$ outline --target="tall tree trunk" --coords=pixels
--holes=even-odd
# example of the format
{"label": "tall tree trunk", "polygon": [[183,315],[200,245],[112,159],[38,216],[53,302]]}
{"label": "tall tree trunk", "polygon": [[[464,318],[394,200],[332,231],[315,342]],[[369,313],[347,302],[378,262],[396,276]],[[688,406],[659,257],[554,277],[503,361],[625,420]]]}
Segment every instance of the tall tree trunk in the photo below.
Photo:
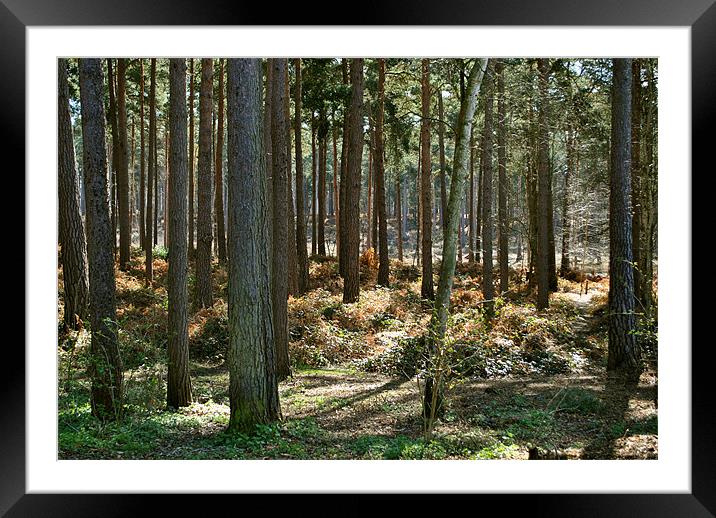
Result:
{"label": "tall tree trunk", "polygon": [[474,194],[475,188],[474,174],[475,148],[474,127],[470,137],[469,180],[468,211],[469,220],[468,225],[469,238],[468,245],[468,262],[472,264],[475,260],[475,226],[476,220],[474,210],[475,212],[475,198]]}
{"label": "tall tree trunk", "polygon": [[346,248],[345,253],[345,270],[343,302],[348,303],[356,302],[359,297],[359,263],[361,166],[363,150],[363,88],[364,84],[363,71],[364,59],[354,58],[351,62],[351,102],[349,120],[349,145],[347,154],[346,187],[346,203],[341,205],[345,208],[345,238],[343,242]]}
{"label": "tall tree trunk", "polygon": [[[341,162],[339,196],[339,204],[340,210],[339,215],[337,232],[340,244],[338,256],[339,260],[339,273],[345,280],[346,272],[346,257],[344,244],[347,231],[347,227],[345,215],[347,208],[347,181],[348,175],[347,171],[349,143],[350,139],[349,134],[349,121],[350,111],[348,106],[345,106],[344,111],[343,127],[341,151]],[[342,58],[341,65],[343,84],[347,86],[349,82],[348,73],[347,58]]]}
{"label": "tall tree trunk", "polygon": [[194,164],[195,150],[195,132],[194,91],[195,89],[194,58],[189,58],[190,63],[189,82],[190,86],[189,105],[189,189],[188,196],[189,202],[188,207],[188,218],[189,234],[188,241],[189,245],[188,250],[188,256],[193,260],[195,256],[195,170]]}
{"label": "tall tree trunk", "polygon": [[156,162],[155,158],[156,154],[156,59],[152,58],[150,62],[150,85],[149,108],[149,148],[147,182],[147,193],[145,219],[146,230],[145,233],[145,278],[147,286],[151,286],[153,281],[153,249],[154,237],[153,228],[156,232],[156,227],[153,220],[155,195],[156,181]]}
{"label": "tall tree trunk", "polygon": [[112,59],[107,59],[107,65],[108,75],[107,79],[109,96],[109,108],[107,115],[110,124],[111,134],[111,159],[110,163],[111,189],[111,205],[110,209],[112,229],[112,246],[114,255],[116,256],[117,248],[117,214],[118,210],[117,203],[117,171],[119,167],[118,161],[119,157],[119,139],[117,113],[115,73]]}
{"label": "tall tree trunk", "polygon": [[[474,246],[475,262],[481,262],[481,234],[483,225],[482,218],[484,175],[484,161],[482,149],[484,145],[482,141],[475,148],[475,152],[480,152],[480,156],[478,172],[478,177],[476,180],[476,189],[477,189],[475,205],[471,206],[471,218],[472,216],[472,211],[474,208],[474,227],[475,235]],[[473,132],[475,132],[475,128],[473,126]]]}
{"label": "tall tree trunk", "polygon": [[304,190],[303,175],[303,152],[302,147],[301,100],[302,90],[301,67],[301,59],[296,57],[295,62],[296,73],[294,98],[295,114],[294,124],[295,146],[296,178],[296,238],[297,260],[298,275],[297,276],[299,295],[305,293],[308,289],[309,284],[305,212],[302,194]]}
{"label": "tall tree trunk", "polygon": [[201,83],[200,88],[198,184],[196,273],[195,278],[195,298],[194,303],[196,308],[207,308],[213,305],[211,270],[212,246],[212,153],[211,145],[212,137],[213,77],[213,59],[204,57],[201,62]]}
{"label": "tall tree trunk", "polygon": [[80,213],[78,178],[75,165],[75,153],[69,103],[69,89],[67,75],[67,59],[58,59],[58,162],[59,234],[63,275],[64,324],[67,329],[80,329],[88,316],[89,290],[88,284],[87,249],[85,234],[85,226]]}
{"label": "tall tree trunk", "polygon": [[385,287],[389,286],[389,267],[386,208],[384,178],[385,174],[384,167],[384,135],[383,131],[384,123],[385,81],[385,59],[378,59],[378,102],[376,118],[375,150],[376,158],[376,200],[379,225],[379,264],[377,284]]}
{"label": "tall tree trunk", "polygon": [[288,277],[288,294],[295,297],[298,293],[298,281],[297,252],[293,245],[296,241],[296,233],[292,175],[291,158],[291,131],[290,102],[290,91],[288,67],[288,60],[286,64],[287,70],[285,75],[284,90],[284,102],[283,107],[285,114],[285,136],[287,168],[287,230],[288,234],[286,251],[287,255]]}
{"label": "tall tree trunk", "polygon": [[629,379],[638,379],[641,372],[641,363],[639,347],[634,334],[635,326],[634,280],[633,273],[632,242],[632,220],[630,202],[631,189],[630,172],[631,150],[631,92],[632,80],[631,59],[613,59],[610,176],[610,269],[609,310],[608,329],[609,341],[607,370],[624,372]]}
{"label": "tall tree trunk", "polygon": [[434,296],[432,262],[432,198],[430,127],[430,80],[429,59],[422,59],[422,66],[421,84],[422,92],[421,151],[421,188],[422,210],[421,228],[422,232],[422,271],[421,294],[422,298],[433,300]]}
{"label": "tall tree trunk", "polygon": [[333,156],[332,161],[332,206],[335,225],[335,251],[337,256],[340,245],[340,236],[338,230],[338,223],[340,210],[339,203],[338,173],[339,169],[337,149],[338,128],[336,118],[334,112],[332,119]]}
{"label": "tall tree trunk", "polygon": [[168,227],[169,237],[167,286],[168,302],[168,342],[167,407],[174,408],[188,406],[192,400],[192,389],[189,371],[188,318],[188,299],[187,282],[188,260],[188,242],[186,238],[188,229],[187,212],[188,205],[187,186],[188,181],[186,81],[186,62],[184,58],[171,58],[169,67],[170,75],[169,116],[171,143],[169,160],[170,164],[168,211],[171,217]]}
{"label": "tall tree trunk", "polygon": [[127,270],[129,266],[131,238],[131,226],[129,200],[129,180],[128,147],[126,92],[126,80],[127,62],[126,58],[119,58],[117,65],[117,96],[118,142],[117,172],[118,188],[119,236],[120,240],[119,253],[119,266],[121,270]]}
{"label": "tall tree trunk", "polygon": [[464,193],[464,186],[469,174],[468,168],[470,135],[481,81],[487,64],[487,59],[476,60],[470,72],[466,92],[462,97],[456,135],[455,150],[447,211],[446,235],[443,242],[443,258],[440,268],[440,274],[433,312],[427,337],[429,350],[431,355],[431,375],[426,379],[425,390],[423,396],[423,416],[426,421],[426,435],[430,437],[435,418],[443,412],[443,376],[445,348],[443,346],[447,323],[450,299],[456,262],[457,235],[460,207]]}
{"label": "tall tree trunk", "polygon": [[493,177],[493,126],[494,78],[495,74],[494,61],[490,60],[484,83],[485,100],[484,131],[482,142],[482,159],[483,167],[482,178],[483,186],[482,219],[482,253],[483,257],[482,286],[483,297],[485,301],[485,313],[489,319],[494,314],[493,249],[493,216],[492,209],[493,195],[492,191]]}
{"label": "tall tree trunk", "polygon": [[144,59],[139,59],[140,65],[140,163],[140,175],[139,214],[139,222],[140,244],[141,248],[146,251],[147,245],[145,237],[146,233],[146,194],[145,143],[145,98]]}
{"label": "tall tree trunk", "polygon": [[548,152],[548,137],[547,95],[549,68],[547,60],[541,57],[538,61],[539,77],[539,135],[537,167],[538,179],[538,211],[539,215],[538,223],[537,258],[536,266],[538,291],[537,309],[546,309],[549,305],[549,213],[549,175]]}
{"label": "tall tree trunk", "polygon": [[311,214],[312,230],[311,251],[312,255],[317,255],[318,251],[317,228],[317,172],[319,159],[316,142],[317,140],[317,122],[313,113],[311,126],[312,130],[312,168],[311,191]]}
{"label": "tall tree trunk", "polygon": [[500,293],[506,293],[509,288],[509,272],[508,263],[509,245],[508,241],[509,237],[507,206],[507,190],[508,186],[507,173],[507,138],[504,69],[505,64],[501,59],[496,62],[498,106],[497,132],[498,170],[498,210],[499,232],[498,239],[499,259]]}
{"label": "tall tree trunk", "polygon": [[641,235],[642,231],[641,226],[642,219],[641,210],[642,191],[641,186],[642,179],[641,152],[641,116],[642,104],[641,63],[640,59],[632,59],[632,89],[631,112],[631,148],[632,152],[630,172],[631,176],[632,237],[632,252],[633,262],[636,266],[633,271],[634,279],[634,293],[637,301],[642,307],[644,298],[642,278]]}
{"label": "tall tree trunk", "polygon": [[369,138],[368,157],[368,164],[367,193],[367,201],[366,240],[365,249],[372,248],[373,246],[372,223],[373,205],[373,174],[374,170],[373,159],[373,148],[374,144],[373,139],[374,134],[373,129],[374,125],[373,124],[372,116],[369,114],[369,123],[368,134]]}
{"label": "tall tree trunk", "polygon": [[442,95],[442,88],[438,88],[438,116],[440,120],[438,127],[440,162],[440,198],[441,202],[440,207],[440,222],[444,234],[446,220],[445,215],[447,208],[446,166],[445,153],[444,133],[445,131],[443,98]]}
{"label": "tall tree trunk", "polygon": [[318,151],[318,197],[317,201],[318,208],[317,231],[317,253],[321,256],[326,256],[325,233],[326,207],[326,186],[327,148],[328,124],[325,114],[321,113],[319,117],[317,133],[318,143],[319,148]]}
{"label": "tall tree trunk", "polygon": [[402,197],[401,174],[399,169],[398,148],[398,142],[397,135],[393,132],[394,165],[395,183],[395,208],[397,224],[397,236],[398,258],[399,262],[403,263],[403,220]]}
{"label": "tall tree trunk", "polygon": [[83,166],[86,207],[86,221],[89,276],[89,296],[92,334],[88,362],[88,373],[91,380],[91,407],[93,415],[103,421],[120,419],[122,412],[123,370],[117,335],[112,227],[109,213],[105,137],[105,116],[103,102],[103,78],[101,63],[99,59],[79,59],[79,68],[83,153]]}
{"label": "tall tree trunk", "polygon": [[287,72],[287,60],[283,58],[271,59],[271,92],[272,96],[271,107],[271,137],[273,164],[273,175],[272,204],[273,202],[272,293],[274,336],[276,350],[276,374],[279,381],[285,379],[291,375],[288,353],[288,315],[287,311],[288,285],[288,264],[287,260],[288,228],[287,206],[288,202],[288,161],[286,141],[286,127],[288,123],[284,109],[285,97],[284,83]]}
{"label": "tall tree trunk", "polygon": [[226,263],[226,249],[224,219],[224,212],[223,165],[224,120],[224,59],[219,59],[219,68],[217,130],[215,150],[214,203],[216,222],[217,255],[220,263]]}
{"label": "tall tree trunk", "polygon": [[564,178],[564,189],[562,211],[562,238],[560,271],[560,275],[564,277],[568,272],[570,268],[570,245],[571,223],[570,214],[571,206],[570,201],[571,177],[576,165],[576,159],[575,155],[576,141],[575,129],[571,123],[567,131],[566,140],[567,166]]}
{"label": "tall tree trunk", "polygon": [[275,371],[275,356],[273,334],[268,228],[271,217],[267,196],[266,162],[261,133],[261,59],[227,59],[228,179],[228,289],[229,345],[228,358],[230,377],[229,397],[230,403],[229,429],[246,433],[253,433],[257,424],[267,424],[280,418],[278,387]]}

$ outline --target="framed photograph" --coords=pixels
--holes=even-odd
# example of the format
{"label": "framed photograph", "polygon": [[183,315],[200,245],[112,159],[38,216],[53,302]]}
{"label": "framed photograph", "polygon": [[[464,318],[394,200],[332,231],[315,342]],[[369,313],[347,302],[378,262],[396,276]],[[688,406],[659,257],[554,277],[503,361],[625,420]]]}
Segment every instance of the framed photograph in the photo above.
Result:
{"label": "framed photograph", "polygon": [[[716,515],[713,407],[708,386],[709,348],[707,342],[692,342],[692,171],[698,163],[707,166],[706,152],[713,144],[716,12],[713,0],[697,0],[656,6],[645,0],[585,4],[555,0],[516,6],[494,1],[469,6],[453,1],[404,5],[394,2],[357,15],[347,26],[310,18],[320,7],[292,6],[277,15],[278,6],[186,2],[55,2],[3,0],[0,9],[0,61],[8,76],[0,85],[4,141],[24,175],[25,211],[25,351],[8,347],[4,373],[2,421],[4,430],[0,444],[0,514],[11,516],[57,516],[124,515],[144,509],[147,493],[461,493],[491,495],[496,504],[502,493],[524,494],[509,499],[525,511],[550,516],[712,516]],[[187,460],[126,460],[119,446],[111,455],[81,457],[58,451],[58,192],[57,163],[58,58],[124,58],[191,58],[199,79],[200,58],[432,58],[435,62],[465,57],[583,59],[597,64],[610,58],[639,58],[658,69],[657,131],[658,155],[658,256],[659,330],[658,443],[653,453],[610,460],[576,460],[565,462],[541,462],[454,460],[294,460]]]}

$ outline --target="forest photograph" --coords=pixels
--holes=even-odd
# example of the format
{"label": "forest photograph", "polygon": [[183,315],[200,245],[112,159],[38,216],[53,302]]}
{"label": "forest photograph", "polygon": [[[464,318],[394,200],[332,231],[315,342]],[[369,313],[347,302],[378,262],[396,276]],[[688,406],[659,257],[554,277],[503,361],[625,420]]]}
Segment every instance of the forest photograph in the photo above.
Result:
{"label": "forest photograph", "polygon": [[658,460],[658,59],[646,57],[394,58],[69,57],[57,59],[57,447],[59,460],[201,460]]}

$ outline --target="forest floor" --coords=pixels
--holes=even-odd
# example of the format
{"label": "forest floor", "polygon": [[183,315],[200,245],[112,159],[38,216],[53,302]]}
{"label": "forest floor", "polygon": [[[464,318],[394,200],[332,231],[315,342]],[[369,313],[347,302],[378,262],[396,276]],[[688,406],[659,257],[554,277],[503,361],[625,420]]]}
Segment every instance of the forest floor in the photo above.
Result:
{"label": "forest floor", "polygon": [[121,349],[125,370],[126,416],[118,423],[101,424],[91,417],[84,354],[88,347],[89,333],[59,333],[59,459],[527,459],[531,447],[543,458],[588,459],[656,459],[658,450],[657,374],[654,350],[637,385],[606,375],[607,337],[605,315],[609,279],[593,279],[585,295],[583,284],[560,279],[558,292],[552,294],[548,311],[538,312],[519,272],[511,272],[511,291],[496,301],[496,317],[486,322],[482,312],[480,264],[458,264],[451,304],[451,374],[446,392],[447,409],[430,440],[425,440],[421,415],[421,338],[431,313],[430,303],[420,299],[420,271],[412,266],[391,263],[391,288],[375,287],[376,259],[368,252],[361,259],[361,297],[356,304],[341,304],[342,284],[334,258],[311,258],[311,289],[305,296],[289,299],[290,353],[294,376],[280,383],[281,423],[257,428],[254,435],[230,434],[225,431],[229,419],[228,370],[225,362],[227,338],[226,273],[224,266],[214,264],[214,307],[190,314],[190,351],[194,404],[175,412],[166,411],[166,261],[161,257],[154,258],[155,286],[144,287],[142,257],[136,249],[129,272],[117,272],[117,299]]}

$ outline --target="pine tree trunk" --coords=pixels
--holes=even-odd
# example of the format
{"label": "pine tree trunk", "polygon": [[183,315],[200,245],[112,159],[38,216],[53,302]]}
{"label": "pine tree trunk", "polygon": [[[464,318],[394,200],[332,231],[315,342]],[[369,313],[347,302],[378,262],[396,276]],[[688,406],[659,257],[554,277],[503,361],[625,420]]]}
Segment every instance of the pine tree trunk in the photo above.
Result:
{"label": "pine tree trunk", "polygon": [[118,130],[118,152],[117,163],[119,230],[119,268],[126,271],[129,267],[131,238],[131,226],[129,200],[128,138],[127,123],[126,88],[126,78],[127,62],[126,58],[120,58],[117,64],[117,108]]}
{"label": "pine tree trunk", "polygon": [[139,222],[140,244],[141,248],[146,251],[147,245],[145,236],[146,236],[146,173],[145,162],[146,158],[145,151],[145,98],[144,59],[140,59],[140,152],[140,175],[139,214]]}
{"label": "pine tree trunk", "polygon": [[499,232],[498,238],[500,281],[500,293],[506,293],[509,288],[509,269],[508,265],[509,243],[509,236],[507,206],[507,137],[505,95],[504,74],[504,63],[501,59],[496,63],[497,79],[498,111],[497,129],[498,163],[498,210]]}
{"label": "pine tree trunk", "polygon": [[261,104],[261,59],[227,59],[227,68],[228,172],[227,180],[228,198],[228,289],[229,345],[228,358],[230,377],[229,397],[230,401],[229,429],[246,433],[253,433],[257,424],[267,424],[280,418],[280,412],[274,353],[268,229],[271,215],[267,198],[266,157],[263,147]]}
{"label": "pine tree trunk", "polygon": [[89,273],[89,296],[92,333],[88,361],[88,374],[91,381],[91,402],[92,414],[103,421],[120,419],[122,412],[123,369],[119,349],[116,318],[115,287],[112,226],[109,212],[105,139],[105,116],[103,102],[103,78],[101,63],[99,59],[79,59],[79,68],[83,153],[83,165],[86,211],[87,246]]}
{"label": "pine tree trunk", "polygon": [[441,196],[440,215],[440,223],[444,234],[446,220],[445,215],[447,208],[447,197],[446,174],[445,146],[444,137],[445,128],[444,119],[444,110],[442,92],[442,88],[438,88],[438,106],[440,123],[438,127],[439,131],[438,135],[439,139],[440,167],[440,192]]}
{"label": "pine tree trunk", "polygon": [[383,132],[384,120],[385,86],[385,59],[378,59],[378,102],[376,118],[375,150],[376,156],[376,200],[379,225],[378,231],[379,235],[379,267],[377,280],[377,284],[385,287],[389,287],[389,263],[388,250],[387,221],[384,178],[385,174],[384,167],[384,136]]}
{"label": "pine tree trunk", "polygon": [[426,435],[430,436],[435,418],[441,414],[444,409],[442,401],[444,380],[442,374],[443,365],[441,361],[444,352],[443,343],[446,331],[450,299],[456,263],[457,233],[459,221],[460,206],[464,195],[464,189],[469,173],[468,169],[470,136],[480,85],[488,60],[483,58],[476,61],[470,73],[466,92],[462,97],[456,135],[455,150],[447,211],[446,235],[443,242],[443,258],[440,269],[440,274],[433,312],[427,337],[429,350],[431,355],[431,374],[426,381],[423,397],[423,416],[426,421]]}
{"label": "pine tree trunk", "polygon": [[315,117],[312,114],[312,168],[311,191],[311,214],[312,230],[311,251],[312,255],[317,255],[318,251],[317,228],[317,173],[319,158],[316,143],[317,125]]}
{"label": "pine tree trunk", "polygon": [[341,205],[345,208],[345,248],[345,270],[343,302],[348,303],[356,302],[359,297],[359,277],[360,214],[361,166],[363,150],[363,131],[362,127],[363,115],[363,59],[355,58],[351,60],[351,102],[349,118],[349,146],[347,152],[346,189],[346,203]]}
{"label": "pine tree trunk", "polygon": [[187,218],[188,198],[187,117],[186,94],[186,61],[182,58],[172,58],[169,63],[170,75],[169,116],[171,143],[169,161],[170,165],[168,211],[171,216],[168,226],[169,239],[167,284],[168,304],[168,343],[167,406],[172,409],[187,406],[192,402],[192,389],[189,371],[188,318],[188,300],[187,281],[188,263]]}
{"label": "pine tree trunk", "polygon": [[296,81],[295,92],[294,96],[295,106],[294,133],[295,139],[296,185],[296,243],[298,276],[297,274],[298,288],[298,294],[304,294],[308,289],[309,284],[305,212],[302,194],[304,190],[303,175],[303,164],[301,110],[302,81],[301,78],[301,58],[295,59]]}
{"label": "pine tree trunk", "polygon": [[190,86],[189,103],[189,189],[188,196],[189,202],[188,207],[188,224],[189,230],[188,245],[188,255],[190,259],[195,259],[195,166],[195,131],[194,92],[195,88],[194,59],[189,58],[190,63],[189,82]]}
{"label": "pine tree trunk", "polygon": [[87,249],[84,224],[80,212],[78,178],[75,165],[75,154],[69,103],[69,91],[67,75],[67,59],[58,59],[58,162],[59,234],[63,275],[64,324],[67,329],[80,329],[88,316],[89,290],[88,284]]}
{"label": "pine tree trunk", "polygon": [[[284,86],[284,102],[283,107],[285,114],[285,136],[287,168],[287,230],[288,234],[286,251],[287,255],[288,275],[288,294],[295,297],[298,293],[298,287],[297,252],[293,245],[296,241],[296,232],[294,204],[291,159],[291,128],[290,105],[290,92],[288,68],[286,70]],[[286,65],[288,67],[288,61]]]}
{"label": "pine tree trunk", "polygon": [[610,240],[610,273],[608,334],[609,340],[607,370],[623,372],[629,379],[638,379],[641,372],[640,352],[633,332],[635,328],[635,317],[634,286],[632,248],[632,219],[630,203],[631,188],[630,173],[631,149],[631,59],[613,59],[611,150],[610,165],[610,212],[609,216]]}
{"label": "pine tree trunk", "polygon": [[214,202],[214,209],[216,220],[216,225],[217,253],[219,261],[224,264],[226,263],[226,249],[224,219],[224,205],[223,200],[224,196],[223,179],[223,154],[224,132],[224,60],[219,59],[218,101],[217,126],[217,132],[215,149]]}
{"label": "pine tree trunk", "polygon": [[[339,273],[345,280],[346,272],[346,246],[344,246],[347,238],[347,225],[345,216],[347,210],[347,183],[348,175],[347,171],[348,157],[348,152],[350,139],[349,132],[350,127],[349,123],[350,111],[347,105],[344,110],[343,130],[342,139],[339,200],[339,204],[340,210],[339,215],[337,232],[339,236],[340,247],[338,252],[339,264]],[[349,81],[348,76],[347,58],[343,58],[341,62],[342,76],[344,85],[348,85]]]}
{"label": "pine tree trunk", "polygon": [[197,242],[196,261],[195,296],[194,304],[196,308],[207,308],[213,305],[211,270],[212,248],[212,154],[211,144],[212,136],[213,78],[213,60],[205,57],[201,62],[201,77],[199,111],[199,148],[198,171]]}
{"label": "pine tree trunk", "polygon": [[111,202],[110,209],[112,229],[112,242],[113,252],[116,257],[117,249],[117,176],[119,152],[119,140],[117,116],[116,90],[115,73],[112,59],[107,59],[107,79],[109,98],[109,103],[107,116],[111,131],[111,148],[110,173],[111,181],[110,196]]}
{"label": "pine tree trunk", "polygon": [[642,199],[641,184],[642,180],[641,153],[641,112],[642,108],[641,63],[639,59],[632,59],[632,90],[631,113],[631,188],[632,226],[632,252],[633,262],[636,266],[633,271],[635,296],[639,304],[643,306],[644,295],[641,271],[643,263],[641,256],[642,231],[641,226],[642,218],[641,211]]}
{"label": "pine tree trunk", "polygon": [[421,184],[422,216],[421,221],[422,269],[421,298],[433,300],[434,296],[432,262],[432,198],[430,128],[430,80],[429,59],[423,59],[421,80],[422,92],[421,150]]}
{"label": "pine tree trunk", "polygon": [[564,277],[568,272],[570,268],[570,238],[571,228],[570,209],[571,211],[570,199],[571,177],[576,164],[575,155],[575,131],[573,127],[569,127],[566,138],[567,166],[564,178],[564,188],[562,212],[562,248],[560,268],[560,275]]}
{"label": "pine tree trunk", "polygon": [[493,217],[492,208],[493,196],[492,192],[493,178],[493,124],[494,80],[494,63],[491,59],[484,80],[485,105],[484,124],[484,132],[482,142],[482,161],[483,165],[482,180],[483,185],[482,220],[482,252],[483,258],[482,287],[483,297],[485,301],[485,314],[489,317],[493,316],[494,308],[493,257]]}
{"label": "pine tree trunk", "polygon": [[549,175],[548,152],[547,99],[548,66],[547,59],[538,59],[539,77],[539,135],[537,168],[538,178],[538,220],[537,259],[536,263],[538,294],[537,303],[537,309],[546,309],[549,305],[549,217],[548,213],[549,207]]}
{"label": "pine tree trunk", "polygon": [[326,207],[326,179],[327,157],[327,146],[328,124],[325,114],[321,114],[319,118],[318,135],[318,201],[317,238],[317,253],[321,256],[326,256],[325,233]]}
{"label": "pine tree trunk", "polygon": [[285,89],[284,85],[287,72],[287,59],[271,59],[271,95],[271,136],[273,167],[272,183],[273,225],[272,237],[273,241],[272,251],[273,255],[272,268],[272,293],[274,338],[276,349],[276,374],[279,381],[291,376],[288,353],[288,310],[287,306],[288,292],[288,264],[287,260],[288,230],[287,204],[288,200],[288,161],[286,141],[286,128],[288,123],[284,108]]}
{"label": "pine tree trunk", "polygon": [[150,67],[150,86],[149,109],[149,138],[147,184],[147,193],[145,219],[146,230],[145,233],[145,278],[147,286],[151,286],[153,281],[153,246],[155,237],[156,227],[153,220],[156,195],[155,193],[156,185],[156,127],[156,59],[152,57]]}

